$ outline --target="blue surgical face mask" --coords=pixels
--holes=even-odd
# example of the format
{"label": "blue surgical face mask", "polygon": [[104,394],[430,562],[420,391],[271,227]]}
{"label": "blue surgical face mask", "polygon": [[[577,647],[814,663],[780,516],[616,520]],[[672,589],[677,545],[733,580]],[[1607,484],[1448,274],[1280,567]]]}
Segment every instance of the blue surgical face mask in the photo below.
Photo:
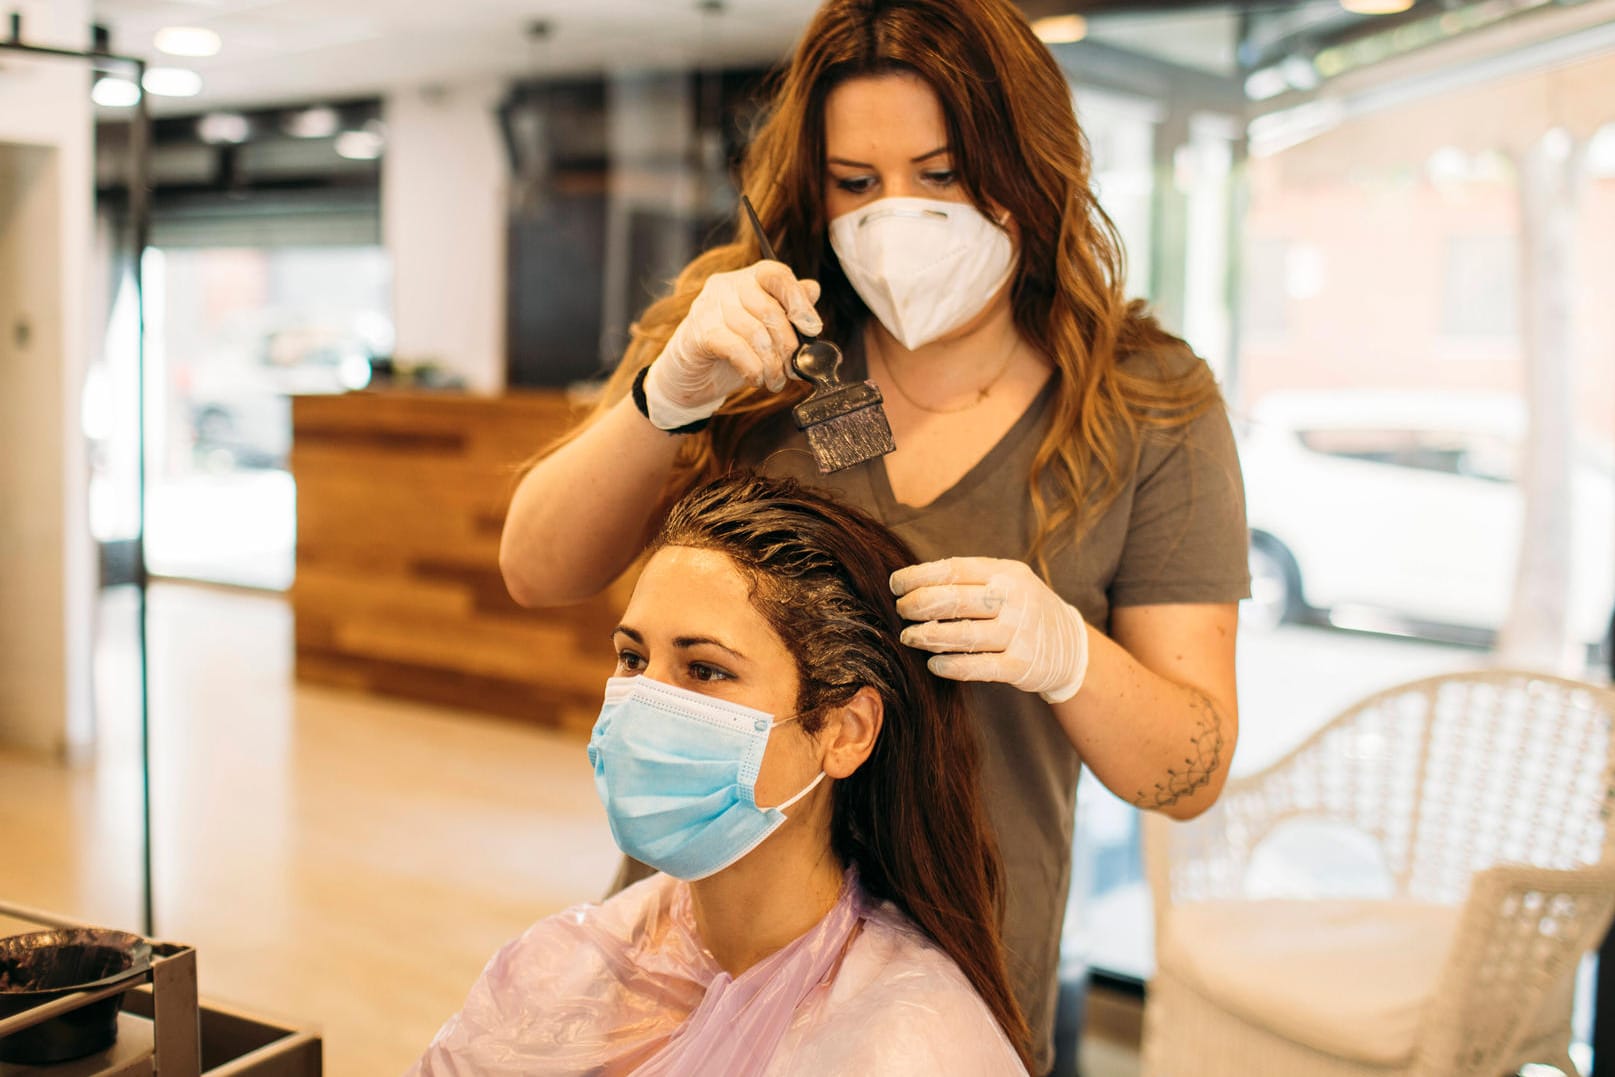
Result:
{"label": "blue surgical face mask", "polygon": [[588,750],[598,794],[606,810],[614,838],[622,852],[678,879],[695,880],[710,876],[744,857],[787,820],[783,810],[801,799],[824,779],[823,772],[797,794],[778,806],[758,807],[754,789],[771,728],[800,716],[776,722],[767,713],[638,676],[609,678],[602,710],[593,730]]}

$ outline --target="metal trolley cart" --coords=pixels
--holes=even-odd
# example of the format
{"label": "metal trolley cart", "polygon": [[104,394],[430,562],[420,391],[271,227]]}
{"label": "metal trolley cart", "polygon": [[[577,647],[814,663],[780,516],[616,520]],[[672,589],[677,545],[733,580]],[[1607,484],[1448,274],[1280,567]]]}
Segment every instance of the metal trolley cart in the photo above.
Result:
{"label": "metal trolley cart", "polygon": [[[150,965],[138,966],[115,982],[62,996],[0,1019],[0,1039],[123,993],[116,1042],[109,1048],[81,1058],[50,1065],[28,1065],[0,1062],[0,1077],[134,1077],[148,1074],[163,1077],[320,1077],[323,1068],[319,1035],[198,999],[196,953],[187,945],[150,941]],[[39,930],[81,928],[87,925],[0,902],[0,918],[38,926]]]}

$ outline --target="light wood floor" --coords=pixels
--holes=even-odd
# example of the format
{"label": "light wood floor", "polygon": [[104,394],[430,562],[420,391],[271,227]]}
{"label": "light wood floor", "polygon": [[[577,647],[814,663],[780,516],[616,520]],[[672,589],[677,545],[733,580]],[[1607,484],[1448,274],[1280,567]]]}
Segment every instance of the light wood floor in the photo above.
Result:
{"label": "light wood floor", "polygon": [[[166,583],[150,596],[156,933],[198,948],[203,994],[322,1030],[328,1074],[398,1074],[416,1057],[497,947],[540,917],[602,894],[618,862],[578,738],[469,715],[298,686],[292,681],[290,607],[279,597]],[[132,595],[123,591],[104,598],[96,673],[102,735],[95,759],[74,769],[0,751],[0,899],[129,930],[140,928],[140,819]],[[1132,1052],[1100,1042],[1085,1050],[1085,1077],[1136,1074]]]}

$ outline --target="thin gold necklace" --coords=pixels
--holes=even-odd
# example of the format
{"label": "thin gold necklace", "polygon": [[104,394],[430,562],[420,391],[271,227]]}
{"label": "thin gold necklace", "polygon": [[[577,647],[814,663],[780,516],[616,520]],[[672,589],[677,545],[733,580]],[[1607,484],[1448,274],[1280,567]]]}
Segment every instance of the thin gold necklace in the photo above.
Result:
{"label": "thin gold necklace", "polygon": [[1010,349],[1006,353],[998,371],[989,381],[977,390],[975,399],[963,405],[942,409],[931,407],[919,402],[904,389],[895,374],[894,370],[879,348],[874,349],[892,385],[906,402],[924,412],[937,415],[956,414],[976,408],[988,398],[991,390],[1006,374],[1019,344],[1019,335],[1013,335]]}

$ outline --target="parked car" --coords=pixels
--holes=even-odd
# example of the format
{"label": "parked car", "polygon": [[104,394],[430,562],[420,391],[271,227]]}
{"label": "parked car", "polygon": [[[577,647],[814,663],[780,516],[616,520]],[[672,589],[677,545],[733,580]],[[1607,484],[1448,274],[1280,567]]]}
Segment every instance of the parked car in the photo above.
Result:
{"label": "parked car", "polygon": [[[1243,611],[1248,621],[1270,625],[1315,611],[1371,610],[1430,625],[1496,631],[1508,615],[1521,539],[1523,499],[1517,479],[1526,424],[1523,403],[1514,397],[1475,394],[1344,392],[1272,394],[1261,399],[1239,431],[1251,533],[1252,598]],[[1609,446],[1580,437],[1572,448],[1569,620],[1575,640],[1607,647],[1615,601],[1615,455]]]}

